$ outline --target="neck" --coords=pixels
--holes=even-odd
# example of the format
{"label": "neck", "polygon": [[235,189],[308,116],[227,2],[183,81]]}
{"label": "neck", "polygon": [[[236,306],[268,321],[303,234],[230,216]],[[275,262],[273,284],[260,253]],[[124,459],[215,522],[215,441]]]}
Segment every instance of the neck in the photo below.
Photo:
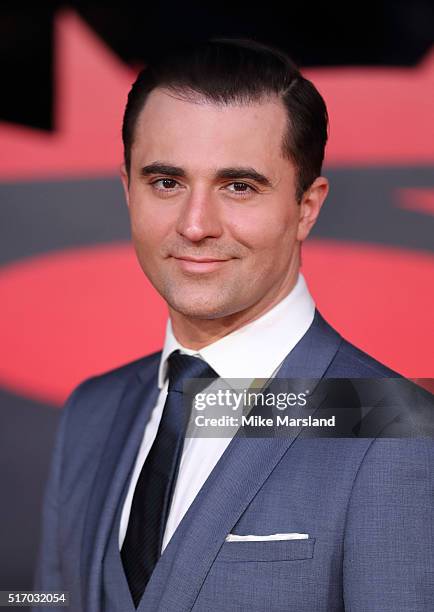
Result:
{"label": "neck", "polygon": [[201,319],[185,315],[176,311],[169,307],[169,312],[174,335],[178,342],[188,349],[199,350],[259,318],[275,306],[291,292],[297,281],[298,269],[288,275],[283,284],[250,307],[235,313],[213,319]]}

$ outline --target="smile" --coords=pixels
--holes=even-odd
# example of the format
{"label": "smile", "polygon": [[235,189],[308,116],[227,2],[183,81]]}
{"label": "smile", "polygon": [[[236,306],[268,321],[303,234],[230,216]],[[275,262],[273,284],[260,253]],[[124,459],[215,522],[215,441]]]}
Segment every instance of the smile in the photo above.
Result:
{"label": "smile", "polygon": [[181,258],[173,257],[177,264],[183,271],[193,273],[206,273],[215,271],[221,268],[226,263],[231,260],[227,259],[223,260],[207,258]]}

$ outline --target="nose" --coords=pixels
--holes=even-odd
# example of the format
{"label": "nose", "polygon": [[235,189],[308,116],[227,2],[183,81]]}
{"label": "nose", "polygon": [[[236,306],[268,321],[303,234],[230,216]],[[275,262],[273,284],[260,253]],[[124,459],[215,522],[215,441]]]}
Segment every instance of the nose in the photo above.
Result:
{"label": "nose", "polygon": [[219,207],[217,199],[206,189],[198,189],[192,191],[186,198],[181,206],[179,216],[177,220],[176,229],[178,233],[187,239],[193,242],[197,242],[209,237],[217,238],[221,235],[223,230],[220,215]]}

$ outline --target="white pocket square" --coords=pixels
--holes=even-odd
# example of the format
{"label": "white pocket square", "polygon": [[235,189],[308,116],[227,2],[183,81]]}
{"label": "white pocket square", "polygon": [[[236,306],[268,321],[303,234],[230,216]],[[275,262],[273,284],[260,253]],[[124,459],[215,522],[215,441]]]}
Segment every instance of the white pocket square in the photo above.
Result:
{"label": "white pocket square", "polygon": [[225,541],[229,542],[238,541],[276,541],[289,540],[308,539],[310,535],[301,533],[276,533],[278,534],[264,535],[241,535],[231,534],[227,535]]}

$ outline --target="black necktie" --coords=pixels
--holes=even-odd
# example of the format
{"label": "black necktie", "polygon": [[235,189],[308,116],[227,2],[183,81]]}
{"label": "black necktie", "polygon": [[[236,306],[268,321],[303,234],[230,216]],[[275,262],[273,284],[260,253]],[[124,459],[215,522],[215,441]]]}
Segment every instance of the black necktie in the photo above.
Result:
{"label": "black necktie", "polygon": [[[156,437],[143,465],[135,488],[127,530],[121,552],[123,565],[134,603],[137,608],[147,583],[160,556],[164,533],[182,453],[185,433],[192,404],[183,401],[183,381],[192,378],[214,378],[219,376],[204,360],[175,351],[168,357],[168,369],[169,381],[168,392]],[[195,393],[199,390],[195,385]]]}

